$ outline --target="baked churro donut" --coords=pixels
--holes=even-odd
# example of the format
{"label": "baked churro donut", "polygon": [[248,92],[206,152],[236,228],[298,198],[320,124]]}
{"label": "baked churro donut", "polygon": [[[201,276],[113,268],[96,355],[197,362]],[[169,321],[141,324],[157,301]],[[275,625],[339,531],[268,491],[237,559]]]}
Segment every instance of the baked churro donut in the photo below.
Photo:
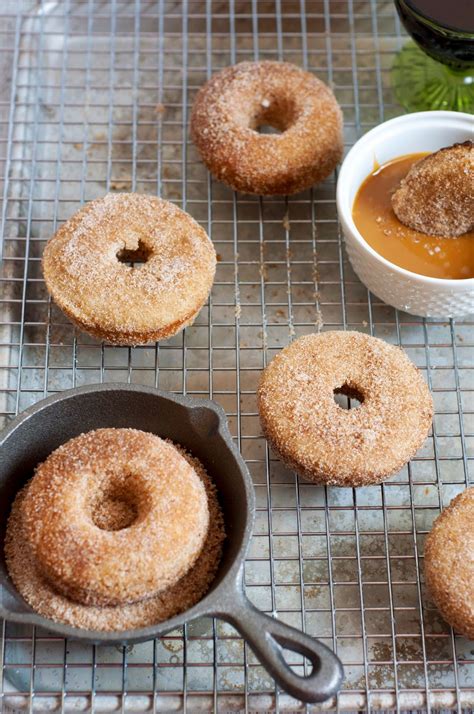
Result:
{"label": "baked churro donut", "polygon": [[[193,106],[191,118],[191,136],[205,164],[213,175],[236,190],[246,193],[283,195],[299,192],[323,180],[334,170],[342,155],[343,147],[341,110],[331,90],[320,80],[313,75],[292,64],[272,61],[252,62],[247,61],[224,69],[210,79],[199,92]],[[281,134],[259,134],[257,130],[261,125],[270,125],[282,132]]]}
{"label": "baked churro donut", "polygon": [[[206,538],[198,557],[190,569],[174,584],[151,597],[132,603],[108,606],[89,605],[74,601],[58,592],[50,582],[44,578],[37,566],[37,561],[24,535],[24,524],[23,501],[28,491],[28,484],[15,497],[8,520],[5,541],[5,557],[9,576],[20,594],[33,609],[44,617],[83,629],[99,631],[123,631],[157,624],[187,610],[202,599],[216,576],[221,558],[225,536],[224,520],[215,485],[201,463],[178,445],[174,446],[188,462],[200,479],[206,492],[209,515],[209,526]],[[108,512],[112,521],[107,523],[109,527],[124,525],[124,514],[118,506],[109,502],[102,512],[102,519]]]}
{"label": "baked churro donut", "polygon": [[107,428],[89,432],[72,439],[54,451],[37,469],[25,492],[22,502],[23,535],[33,552],[38,570],[61,594],[80,603],[105,606],[132,603],[152,596],[177,582],[191,567],[199,555],[209,527],[209,514],[205,489],[194,469],[175,447],[152,434],[136,430]]}
{"label": "baked churro donut", "polygon": [[[58,305],[69,318],[83,330],[108,342],[125,345],[143,344],[168,338],[193,321],[205,302],[212,286],[216,264],[215,250],[205,231],[188,215],[170,202],[151,196],[131,194],[110,194],[89,203],[67,221],[47,244],[43,257],[43,270],[47,288]],[[129,267],[123,260],[145,261],[141,266]]]}
{"label": "baked churro donut", "polygon": [[473,528],[474,516],[474,486],[455,497],[434,523],[425,543],[424,560],[425,580],[434,602],[444,619],[459,633],[474,641],[474,532]]}
{"label": "baked churro donut", "polygon": [[[281,351],[263,372],[258,390],[258,406],[264,434],[283,461],[303,477],[313,482],[344,486],[357,486],[379,483],[402,468],[422,444],[430,429],[433,413],[433,401],[429,390],[420,373],[402,350],[381,340],[362,333],[333,331],[303,336]],[[359,408],[345,410],[336,403],[334,396],[338,392],[361,401]]]}
{"label": "baked churro donut", "polygon": [[392,207],[397,217],[404,225],[428,235],[451,237],[456,237],[474,230],[474,141],[465,141],[439,150],[415,162],[391,198]]}

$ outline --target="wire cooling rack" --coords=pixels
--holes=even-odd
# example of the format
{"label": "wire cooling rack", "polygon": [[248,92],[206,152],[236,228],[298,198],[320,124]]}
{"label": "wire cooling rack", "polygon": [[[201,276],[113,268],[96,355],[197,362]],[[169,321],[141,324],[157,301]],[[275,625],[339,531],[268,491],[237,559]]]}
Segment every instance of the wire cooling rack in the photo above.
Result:
{"label": "wire cooling rack", "polygon": [[[226,408],[233,434],[251,470],[257,493],[256,527],[246,568],[246,591],[258,607],[316,636],[335,649],[346,666],[343,692],[327,706],[343,710],[409,709],[470,711],[474,703],[474,645],[453,633],[440,618],[425,591],[421,569],[424,537],[441,507],[466,487],[474,427],[472,405],[472,323],[424,320],[395,311],[372,296],[356,278],[346,259],[335,212],[335,175],[312,190],[288,199],[237,196],[208,175],[188,138],[189,110],[197,88],[216,70],[236,61],[257,58],[286,59],[311,70],[331,85],[344,110],[346,148],[371,127],[403,110],[395,104],[389,80],[392,58],[404,41],[392,2],[340,0],[120,1],[2,1],[1,6],[1,160],[5,174],[1,215],[3,250],[0,350],[0,408],[3,421],[49,393],[82,384],[120,380],[214,398]],[[293,337],[320,329],[362,330],[404,347],[425,375],[434,395],[436,414],[432,435],[412,463],[382,486],[353,490],[315,487],[296,478],[269,452],[259,428],[254,391],[261,368]],[[194,325],[168,342],[132,349],[102,345],[73,328],[47,296],[39,263],[46,239],[83,203],[109,191],[147,191],[178,203],[202,223],[215,243],[219,262],[211,298]],[[5,711],[43,710],[144,711],[299,711],[305,708],[279,691],[230,625],[203,619],[161,639],[127,648],[86,646],[28,627],[5,623],[0,651],[0,691]],[[296,658],[291,661],[301,673],[305,664]]]}

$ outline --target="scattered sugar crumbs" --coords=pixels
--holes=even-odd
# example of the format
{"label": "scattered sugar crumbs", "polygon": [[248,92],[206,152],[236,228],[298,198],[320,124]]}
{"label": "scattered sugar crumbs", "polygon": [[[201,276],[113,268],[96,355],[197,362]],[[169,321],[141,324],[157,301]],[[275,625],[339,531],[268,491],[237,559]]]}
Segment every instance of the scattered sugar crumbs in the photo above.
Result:
{"label": "scattered sugar crumbs", "polygon": [[111,181],[110,186],[110,190],[116,191],[129,190],[130,190],[132,185],[132,182],[131,177],[130,179],[122,180]]}

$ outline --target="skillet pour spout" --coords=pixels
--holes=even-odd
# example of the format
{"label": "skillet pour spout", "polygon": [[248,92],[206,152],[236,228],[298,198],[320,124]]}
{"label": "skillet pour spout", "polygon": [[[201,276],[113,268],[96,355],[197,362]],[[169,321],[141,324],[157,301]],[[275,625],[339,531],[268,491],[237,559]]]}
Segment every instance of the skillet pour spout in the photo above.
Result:
{"label": "skillet pour spout", "polygon": [[[96,644],[130,644],[160,637],[194,619],[204,616],[217,616],[232,624],[242,635],[276,682],[291,695],[305,702],[321,702],[336,694],[341,685],[343,676],[342,665],[334,653],[317,640],[257,610],[244,595],[243,566],[253,527],[255,499],[251,477],[229,431],[224,410],[212,401],[175,395],[144,386],[111,383],[86,386],[59,393],[39,402],[19,415],[0,436],[0,542],[4,542],[6,522],[15,495],[32,475],[35,467],[60,445],[84,432],[105,427],[132,428],[150,432],[179,444],[199,459],[216,485],[224,516],[226,535],[224,550],[218,572],[206,596],[192,608],[164,622],[134,630],[106,632],[81,629],[48,620],[32,610],[15,589],[7,573],[3,546],[0,550],[0,616],[12,621],[39,626],[64,636]],[[296,675],[282,656],[286,648],[306,657],[313,667],[311,673],[304,677]]]}

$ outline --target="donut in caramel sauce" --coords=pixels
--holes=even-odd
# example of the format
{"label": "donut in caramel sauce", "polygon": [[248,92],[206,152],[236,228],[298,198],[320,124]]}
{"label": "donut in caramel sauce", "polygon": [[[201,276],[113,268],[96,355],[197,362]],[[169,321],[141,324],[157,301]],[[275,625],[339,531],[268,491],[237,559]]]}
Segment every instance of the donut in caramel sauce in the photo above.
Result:
{"label": "donut in caramel sauce", "polygon": [[[404,224],[396,215],[392,203],[400,188],[414,170],[433,155],[422,153],[399,156],[379,166],[375,166],[373,172],[363,181],[356,194],[352,209],[352,216],[356,227],[363,238],[377,253],[392,263],[414,273],[434,278],[463,280],[474,277],[474,231],[455,236],[429,235]],[[420,216],[422,212],[420,207],[425,199],[420,195],[415,208]]]}
{"label": "donut in caramel sauce", "polygon": [[474,230],[474,144],[471,140],[439,150],[414,163],[392,197],[392,207],[397,217],[405,226],[429,235],[448,237],[456,237]]}

